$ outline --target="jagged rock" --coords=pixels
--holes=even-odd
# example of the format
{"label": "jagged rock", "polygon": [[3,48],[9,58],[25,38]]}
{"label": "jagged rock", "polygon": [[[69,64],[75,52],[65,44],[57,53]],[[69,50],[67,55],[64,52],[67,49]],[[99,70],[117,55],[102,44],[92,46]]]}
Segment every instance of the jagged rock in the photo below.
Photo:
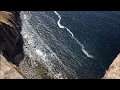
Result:
{"label": "jagged rock", "polygon": [[18,72],[14,67],[12,64],[11,65],[1,53],[0,55],[0,79],[24,79],[22,75],[19,73]]}
{"label": "jagged rock", "polygon": [[101,79],[120,79],[120,53],[115,59],[114,61],[113,59],[113,61],[109,68],[106,72],[103,78]]}

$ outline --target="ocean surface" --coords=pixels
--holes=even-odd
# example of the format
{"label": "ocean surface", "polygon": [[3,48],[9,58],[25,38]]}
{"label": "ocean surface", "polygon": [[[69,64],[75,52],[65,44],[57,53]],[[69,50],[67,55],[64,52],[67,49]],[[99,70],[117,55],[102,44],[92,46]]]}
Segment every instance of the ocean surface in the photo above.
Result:
{"label": "ocean surface", "polygon": [[26,52],[34,61],[36,57],[36,56],[31,53],[37,54],[39,58],[42,58],[43,62],[47,65],[50,71],[54,73],[54,75],[56,78],[85,79],[96,79],[102,78],[111,63],[114,59],[120,52],[120,11],[23,11],[19,14],[21,15],[22,23],[22,32],[23,37],[32,49],[26,48]]}

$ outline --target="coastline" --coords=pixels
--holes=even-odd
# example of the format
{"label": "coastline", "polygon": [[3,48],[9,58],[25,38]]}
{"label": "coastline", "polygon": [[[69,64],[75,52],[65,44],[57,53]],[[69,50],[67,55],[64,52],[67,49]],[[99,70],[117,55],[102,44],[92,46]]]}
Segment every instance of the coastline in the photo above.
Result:
{"label": "coastline", "polygon": [[[3,57],[1,53],[1,55],[2,59],[0,59],[0,73],[5,73],[7,72],[4,70],[2,70],[7,68],[3,67],[3,63],[1,63],[2,62],[5,60],[4,66],[6,63],[10,69],[11,70],[14,70],[10,72],[8,73],[14,75],[16,75],[12,72],[14,71],[16,74],[23,79],[22,77],[21,77],[23,73],[23,78],[24,76],[29,79],[49,79],[52,77],[49,77],[47,73],[48,73],[47,70],[44,65],[39,63],[39,68],[34,69],[29,63],[30,59],[28,56],[24,55],[24,50],[23,45],[24,45],[23,41],[24,41],[21,34],[20,35],[21,27],[22,23],[21,25],[20,15],[20,11],[0,11],[0,43],[0,50],[3,54]],[[109,79],[107,78],[114,79],[119,79],[120,77],[120,53],[117,57],[117,59],[113,60],[113,61],[108,70],[105,74],[102,79]],[[17,74],[18,72],[19,71],[15,70],[14,66],[20,68],[22,74],[20,76]],[[11,76],[8,76],[5,74],[6,76],[11,79]],[[16,77],[13,76],[14,79],[19,77],[14,76]],[[5,78],[7,77],[3,77],[3,79],[7,79]],[[12,66],[10,63],[13,63]],[[8,65],[9,62],[10,65]],[[0,76],[1,79],[2,76]]]}

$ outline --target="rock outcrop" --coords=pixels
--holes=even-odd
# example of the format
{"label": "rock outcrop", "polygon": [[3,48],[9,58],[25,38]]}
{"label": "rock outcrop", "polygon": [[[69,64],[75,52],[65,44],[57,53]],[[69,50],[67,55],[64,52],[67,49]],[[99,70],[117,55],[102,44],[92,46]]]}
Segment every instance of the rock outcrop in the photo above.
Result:
{"label": "rock outcrop", "polygon": [[[19,15],[19,12],[15,11],[17,12],[11,11],[12,12],[8,11],[10,12],[6,11],[0,11],[0,50],[7,59],[8,60],[12,62],[12,63],[19,64],[20,61],[23,57],[23,45],[22,47],[23,43],[22,38],[20,34],[20,33],[21,27],[20,29],[21,23]],[[21,58],[16,58],[19,56]]]}
{"label": "rock outcrop", "polygon": [[[23,52],[23,41],[20,33],[21,29],[21,23],[19,13],[21,12],[17,11],[0,11],[0,52],[3,52],[1,53],[3,54],[0,53],[0,79],[22,79],[23,77],[23,76],[19,74],[17,70],[16,71],[17,67],[15,66],[17,65],[17,66],[18,66],[24,55]],[[16,69],[15,70],[14,66],[16,67]],[[13,65],[15,64],[16,64],[16,65]]]}
{"label": "rock outcrop", "polygon": [[114,61],[113,59],[113,61],[109,68],[106,72],[103,78],[101,79],[120,79],[120,53],[115,59]]}
{"label": "rock outcrop", "polygon": [[19,73],[18,72],[14,67],[16,67],[16,66],[8,62],[5,57],[1,54],[0,55],[0,79],[24,79],[24,77]]}

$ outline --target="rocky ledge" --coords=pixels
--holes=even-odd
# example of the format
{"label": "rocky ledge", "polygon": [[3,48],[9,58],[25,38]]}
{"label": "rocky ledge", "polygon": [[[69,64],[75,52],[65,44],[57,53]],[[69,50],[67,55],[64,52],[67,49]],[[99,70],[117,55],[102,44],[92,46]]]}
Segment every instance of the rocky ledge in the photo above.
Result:
{"label": "rocky ledge", "polygon": [[103,78],[101,79],[120,79],[120,53],[115,59],[114,61],[113,59],[113,61],[109,68],[106,72]]}
{"label": "rocky ledge", "polygon": [[17,67],[11,63],[7,61],[5,57],[1,54],[0,55],[0,79],[23,79],[23,76],[21,75],[19,70],[17,70]]}

